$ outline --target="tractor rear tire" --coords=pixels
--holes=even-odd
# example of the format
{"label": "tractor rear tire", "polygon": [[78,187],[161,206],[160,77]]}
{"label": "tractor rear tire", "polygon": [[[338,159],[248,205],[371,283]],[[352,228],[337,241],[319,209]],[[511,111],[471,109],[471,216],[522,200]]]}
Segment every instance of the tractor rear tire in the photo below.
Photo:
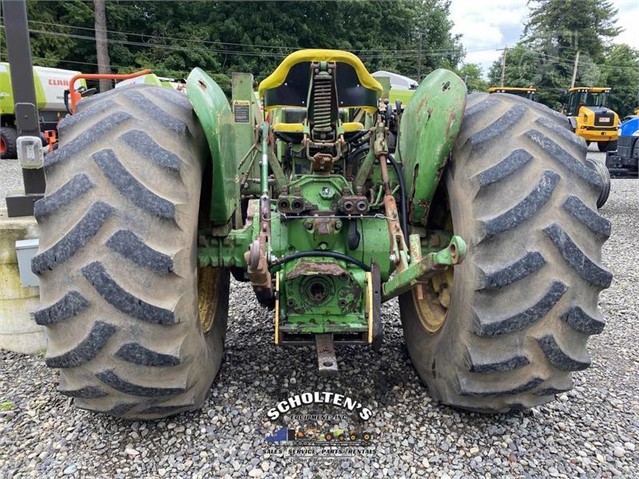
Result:
{"label": "tractor rear tire", "polygon": [[154,419],[201,407],[220,366],[227,320],[229,272],[210,268],[198,268],[196,250],[202,173],[207,156],[204,134],[186,97],[169,89],[141,85],[118,89],[80,101],[76,114],[68,117],[60,124],[60,148],[45,157],[46,193],[34,206],[40,229],[40,247],[31,267],[40,278],[42,308],[35,312],[36,323],[47,327],[48,340],[47,365],[60,370],[59,391],[75,399],[77,407],[130,419]]}
{"label": "tractor rear tire", "polygon": [[585,343],[590,335],[600,333],[605,325],[597,308],[599,291],[610,286],[612,275],[601,264],[601,247],[610,234],[610,223],[596,212],[596,203],[603,186],[599,175],[585,165],[586,147],[584,140],[572,134],[566,119],[542,105],[508,95],[469,95],[461,131],[445,174],[442,190],[431,208],[430,219],[440,216],[449,207],[448,225],[468,243],[468,254],[464,262],[455,267],[444,302],[424,286],[424,300],[420,301],[414,291],[400,296],[400,306],[406,344],[414,365],[435,399],[447,405],[482,413],[499,413],[536,406],[551,401],[555,395],[572,387],[571,371],[584,369],[591,363]]}
{"label": "tractor rear tire", "polygon": [[0,130],[0,159],[17,159],[17,132],[15,128],[11,127],[2,127]]}

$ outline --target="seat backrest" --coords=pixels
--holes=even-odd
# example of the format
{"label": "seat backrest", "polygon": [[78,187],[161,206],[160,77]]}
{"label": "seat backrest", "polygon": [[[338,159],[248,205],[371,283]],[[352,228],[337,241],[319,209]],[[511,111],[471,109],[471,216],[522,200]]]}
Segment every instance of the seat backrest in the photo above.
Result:
{"label": "seat backrest", "polygon": [[373,113],[377,110],[378,100],[382,93],[382,86],[368,72],[359,58],[350,53],[337,50],[331,50],[312,49],[298,51],[288,56],[271,75],[261,82],[259,86],[259,95],[263,100],[266,112],[275,108],[294,107],[303,107],[307,108],[308,94],[311,81],[311,63],[324,61],[336,63],[336,86],[339,108],[361,108]]}

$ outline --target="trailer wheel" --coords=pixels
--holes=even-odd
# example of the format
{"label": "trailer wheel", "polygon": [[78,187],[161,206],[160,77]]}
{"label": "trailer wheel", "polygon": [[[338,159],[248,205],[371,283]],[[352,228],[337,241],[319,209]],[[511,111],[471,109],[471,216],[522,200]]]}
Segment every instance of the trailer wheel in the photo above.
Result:
{"label": "trailer wheel", "polygon": [[35,214],[41,229],[40,248],[32,263],[32,270],[40,276],[42,308],[35,312],[36,323],[47,327],[48,340],[47,365],[60,370],[59,392],[74,398],[77,407],[128,418],[158,418],[201,407],[221,362],[228,306],[229,274],[223,270],[197,267],[196,257],[199,203],[203,164],[206,159],[205,138],[186,97],[167,89],[142,85],[119,89],[80,101],[77,113],[65,119],[60,126],[60,148],[45,157],[46,194],[35,206]]}
{"label": "trailer wheel", "polygon": [[0,130],[0,159],[17,159],[17,150],[16,146],[17,136],[17,132],[15,128],[11,127],[2,127]]}
{"label": "trailer wheel", "polygon": [[586,158],[586,165],[598,174],[600,177],[604,186],[601,191],[597,200],[597,208],[603,207],[607,201],[610,193],[611,184],[611,180],[610,173],[604,162],[591,158]]}
{"label": "trailer wheel", "polygon": [[600,152],[615,151],[617,148],[617,142],[616,140],[614,141],[603,141],[597,142],[598,149]]}
{"label": "trailer wheel", "polygon": [[600,176],[585,165],[586,144],[569,130],[569,123],[542,105],[508,95],[470,95],[461,131],[443,181],[431,207],[429,228],[447,228],[468,242],[468,254],[463,264],[438,276],[423,286],[423,301],[412,291],[399,298],[406,345],[415,367],[435,399],[449,405],[473,411],[495,413],[531,407],[551,401],[555,395],[572,387],[571,371],[586,369],[591,362],[585,345],[589,335],[600,333],[605,325],[597,307],[598,293],[611,284],[611,273],[601,265],[601,246],[610,234],[610,223],[596,212],[596,203],[603,187]]}

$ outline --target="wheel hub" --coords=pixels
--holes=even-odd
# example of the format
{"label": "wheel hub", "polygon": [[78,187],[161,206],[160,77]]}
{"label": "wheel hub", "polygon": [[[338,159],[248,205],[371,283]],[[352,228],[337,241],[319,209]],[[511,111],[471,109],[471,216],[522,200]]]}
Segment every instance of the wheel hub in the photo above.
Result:
{"label": "wheel hub", "polygon": [[419,298],[416,289],[412,290],[413,301],[423,327],[428,332],[433,334],[439,332],[446,320],[448,309],[450,302],[450,290],[452,286],[454,273],[452,266],[434,275],[426,281],[420,283],[422,288],[422,299]]}

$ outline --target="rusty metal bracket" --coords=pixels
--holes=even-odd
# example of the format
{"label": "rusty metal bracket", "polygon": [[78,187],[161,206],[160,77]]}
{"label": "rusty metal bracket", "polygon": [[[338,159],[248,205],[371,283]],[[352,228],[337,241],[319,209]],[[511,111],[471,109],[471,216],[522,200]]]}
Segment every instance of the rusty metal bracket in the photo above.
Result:
{"label": "rusty metal bracket", "polygon": [[275,275],[275,319],[275,323],[274,342],[276,345],[280,345],[280,334],[279,330],[280,312],[280,272],[276,272]]}
{"label": "rusty metal bracket", "polygon": [[373,350],[379,350],[383,341],[383,325],[381,315],[382,292],[379,266],[374,260],[371,265],[371,271],[366,274],[366,304],[365,308],[368,320],[368,333],[367,340],[368,344],[372,346]]}
{"label": "rusty metal bracket", "polygon": [[261,172],[261,184],[262,194],[260,198],[259,221],[259,235],[251,244],[244,257],[248,267],[248,275],[259,302],[269,307],[274,307],[274,294],[271,275],[268,265],[268,255],[270,251],[271,221],[271,208],[268,181],[268,154],[267,147],[269,127],[268,123],[264,122],[261,129],[262,141],[262,157],[260,166]]}
{"label": "rusty metal bracket", "polygon": [[406,244],[404,232],[401,227],[400,217],[394,197],[390,188],[389,181],[387,159],[387,152],[380,152],[378,156],[382,175],[383,187],[385,191],[384,200],[385,214],[388,226],[391,243],[391,249],[390,253],[392,260],[397,266],[398,271],[402,271],[408,267],[408,248]]}
{"label": "rusty metal bracket", "polygon": [[[436,272],[461,263],[464,259],[467,252],[467,248],[466,244],[462,238],[458,236],[453,236],[448,246],[436,253],[430,253],[423,257],[421,255],[414,255],[410,264],[406,269],[396,272],[394,276],[383,285],[383,302],[409,291],[421,281],[431,276]],[[411,241],[412,245],[416,247],[415,242]]]}
{"label": "rusty metal bracket", "polygon": [[338,373],[338,368],[334,346],[333,339],[333,334],[316,334],[315,337],[318,362],[318,367],[320,375],[327,376],[336,376]]}

